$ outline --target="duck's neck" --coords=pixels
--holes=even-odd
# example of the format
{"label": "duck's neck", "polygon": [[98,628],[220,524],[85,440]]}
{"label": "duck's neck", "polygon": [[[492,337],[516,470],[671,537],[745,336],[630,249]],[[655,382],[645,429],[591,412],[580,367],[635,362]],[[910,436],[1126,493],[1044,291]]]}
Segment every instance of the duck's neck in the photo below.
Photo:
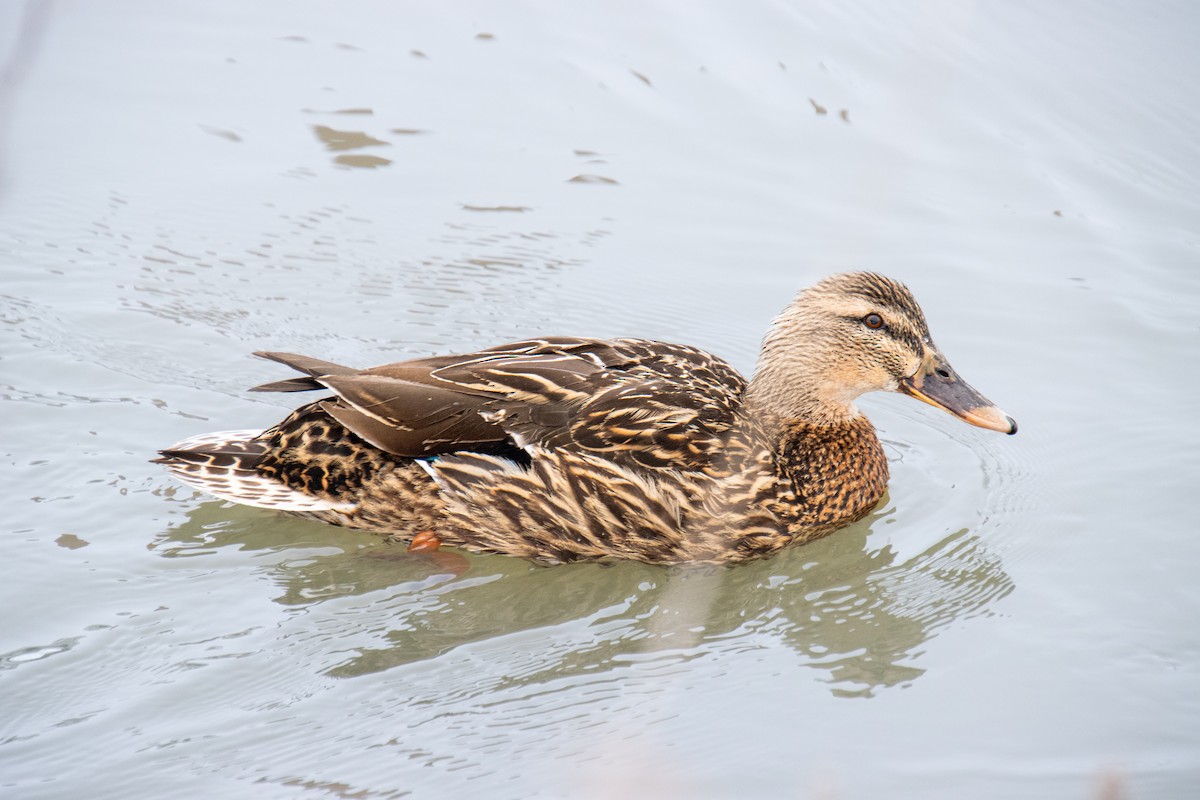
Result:
{"label": "duck's neck", "polygon": [[871,423],[853,403],[861,392],[854,364],[827,355],[837,349],[828,340],[828,332],[794,305],[780,316],[764,341],[757,368],[744,394],[743,413],[761,431],[774,455],[779,488],[780,509],[794,538],[809,538],[810,532],[850,522],[863,516],[883,497],[888,479],[887,460]]}
{"label": "duck's neck", "polygon": [[783,420],[802,420],[819,425],[835,426],[849,424],[863,417],[851,399],[831,395],[829,391],[822,391],[822,376],[819,370],[809,370],[805,364],[761,363],[747,387],[743,405],[750,413]]}
{"label": "duck's neck", "polygon": [[781,515],[785,516],[790,533],[797,539],[807,539],[864,516],[876,505],[886,491],[888,472],[886,457],[871,422],[848,400],[819,392],[822,375],[810,374],[803,363],[784,364],[766,359],[745,391],[744,413],[759,426],[775,455],[775,468],[780,481]]}
{"label": "duck's neck", "polygon": [[779,316],[764,339],[754,374],[747,387],[744,400],[745,406],[750,412],[771,415],[784,419],[803,420],[822,425],[838,425],[848,423],[861,416],[853,402],[860,392],[854,389],[855,382],[850,375],[854,367],[828,354],[837,351],[836,345],[827,341],[829,333],[813,323],[808,316],[797,312],[794,305]]}

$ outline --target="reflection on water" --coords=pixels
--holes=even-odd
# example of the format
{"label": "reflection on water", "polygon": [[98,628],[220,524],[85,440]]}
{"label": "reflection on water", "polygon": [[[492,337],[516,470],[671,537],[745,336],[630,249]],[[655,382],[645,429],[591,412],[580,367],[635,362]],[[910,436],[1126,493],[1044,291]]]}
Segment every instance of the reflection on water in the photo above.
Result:
{"label": "reflection on water", "polygon": [[[389,142],[374,137],[363,131],[352,131],[338,130],[324,125],[313,125],[313,132],[328,150],[337,152],[360,149],[370,147],[390,146]],[[345,166],[367,168],[386,166],[392,163],[391,159],[376,155],[353,153],[342,153],[334,157],[334,163]],[[360,113],[371,114],[370,110],[347,110],[336,113]]]}
{"label": "reflection on water", "polygon": [[333,676],[353,677],[441,656],[461,646],[529,631],[567,631],[571,646],[543,652],[538,669],[518,678],[531,684],[572,675],[604,673],[636,658],[658,653],[685,660],[715,652],[785,643],[840,696],[869,696],[882,688],[906,685],[924,673],[917,659],[926,641],[949,622],[983,612],[1013,588],[997,557],[971,531],[957,530],[916,556],[900,561],[890,546],[872,550],[868,542],[871,526],[886,523],[890,509],[813,544],[788,550],[774,558],[730,568],[698,567],[662,568],[638,564],[540,566],[498,556],[461,555],[465,570],[362,534],[243,510],[231,519],[231,509],[221,502],[206,502],[189,511],[187,522],[160,535],[153,547],[166,557],[197,557],[231,545],[249,551],[272,550],[286,555],[266,569],[282,590],[275,602],[290,606],[314,605],[336,598],[369,596],[369,605],[359,610],[375,624],[387,620],[378,645],[357,647],[355,655],[328,671]]}
{"label": "reflection on water", "polygon": [[82,637],[72,637],[59,640],[47,645],[27,646],[5,653],[0,653],[0,670],[12,669],[22,664],[41,660],[45,658],[69,651],[81,641]]}
{"label": "reflection on water", "polygon": [[391,146],[388,142],[378,139],[362,131],[348,131],[338,130],[322,125],[314,125],[313,130],[319,140],[323,142],[328,150],[334,151],[351,150],[374,146]]}

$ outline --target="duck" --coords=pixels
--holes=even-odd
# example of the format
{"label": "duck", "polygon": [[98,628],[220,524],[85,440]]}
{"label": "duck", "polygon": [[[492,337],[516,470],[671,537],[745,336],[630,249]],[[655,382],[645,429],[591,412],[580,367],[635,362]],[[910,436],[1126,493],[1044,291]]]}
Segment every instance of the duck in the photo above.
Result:
{"label": "duck", "polygon": [[1018,424],[960,377],[931,338],[923,312],[905,284],[877,273],[857,272],[828,276],[801,292],[774,321],[764,338],[753,375],[748,381],[725,360],[695,347],[645,339],[550,336],[513,342],[469,353],[423,357],[363,370],[285,351],[254,354],[295,369],[295,376],[253,388],[261,392],[325,392],[325,396],[300,406],[273,428],[201,434],[160,451],[157,459],[185,484],[225,500],[381,534],[416,551],[450,547],[551,563],[630,560],[654,564],[737,563],[817,539],[866,516],[882,501],[889,479],[888,462],[874,427],[854,402],[869,391],[897,392],[935,406],[974,426],[1013,435]]}

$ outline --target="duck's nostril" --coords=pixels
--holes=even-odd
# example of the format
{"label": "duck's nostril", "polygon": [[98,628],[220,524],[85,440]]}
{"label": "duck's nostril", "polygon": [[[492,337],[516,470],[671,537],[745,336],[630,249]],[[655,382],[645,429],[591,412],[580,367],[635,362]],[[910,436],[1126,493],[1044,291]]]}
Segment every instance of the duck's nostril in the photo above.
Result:
{"label": "duck's nostril", "polygon": [[951,377],[950,373],[944,368],[936,368],[936,374],[941,377],[947,379]]}

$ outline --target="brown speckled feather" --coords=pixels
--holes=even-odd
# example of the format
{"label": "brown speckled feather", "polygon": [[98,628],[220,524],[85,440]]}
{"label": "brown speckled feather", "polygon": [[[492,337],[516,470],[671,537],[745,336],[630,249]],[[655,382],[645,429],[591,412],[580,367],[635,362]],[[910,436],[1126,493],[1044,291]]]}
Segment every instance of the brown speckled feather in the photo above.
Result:
{"label": "brown speckled feather", "polygon": [[[312,380],[336,393],[338,400],[323,407],[345,427],[374,446],[398,456],[425,457],[491,445],[533,445],[601,453],[619,463],[625,461],[651,468],[703,468],[732,424],[734,401],[744,389],[744,380],[724,362],[691,347],[638,340],[557,339],[523,341],[475,353],[416,360],[359,371],[339,367],[335,374],[314,376]],[[262,354],[290,365],[289,354]]]}

